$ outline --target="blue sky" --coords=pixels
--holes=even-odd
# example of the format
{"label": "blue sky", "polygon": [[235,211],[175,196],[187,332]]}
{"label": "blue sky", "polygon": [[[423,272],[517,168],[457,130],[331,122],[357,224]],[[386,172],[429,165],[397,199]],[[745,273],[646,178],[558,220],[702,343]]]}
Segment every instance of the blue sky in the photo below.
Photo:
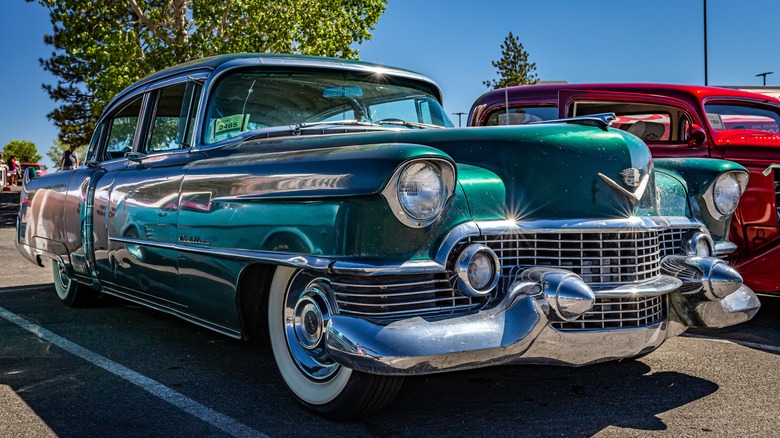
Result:
{"label": "blue sky", "polygon": [[[703,0],[669,0],[612,2],[601,0],[546,0],[542,2],[501,0],[489,2],[464,0],[389,0],[386,12],[379,20],[371,40],[360,47],[360,59],[417,71],[433,78],[442,87],[446,112],[467,112],[475,99],[488,89],[481,82],[497,77],[490,61],[500,59],[500,45],[510,31],[520,38],[541,80],[565,80],[571,82],[644,82],[704,84]],[[53,83],[54,79],[40,68],[38,59],[49,55],[52,49],[43,44],[43,34],[52,32],[47,10],[37,4],[16,0],[5,0],[0,23],[0,58],[4,63],[0,75],[0,148],[13,139],[34,141],[42,156],[56,138],[57,132],[46,116],[55,106],[41,88],[41,83]],[[708,19],[709,85],[761,85],[757,72],[778,71],[767,77],[767,85],[780,85],[780,34],[777,30],[780,2],[773,0],[708,0]],[[457,116],[450,116],[457,126]]]}

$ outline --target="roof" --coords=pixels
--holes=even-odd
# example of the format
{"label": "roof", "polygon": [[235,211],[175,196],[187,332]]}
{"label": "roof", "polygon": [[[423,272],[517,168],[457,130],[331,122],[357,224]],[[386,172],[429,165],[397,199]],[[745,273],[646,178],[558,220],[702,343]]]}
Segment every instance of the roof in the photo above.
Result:
{"label": "roof", "polygon": [[247,65],[268,65],[296,67],[306,67],[341,68],[356,71],[379,71],[383,73],[417,80],[429,83],[440,101],[442,100],[441,90],[433,80],[421,74],[408,70],[360,61],[336,58],[289,54],[249,53],[220,55],[204,58],[183,63],[161,70],[143,78],[121,91],[106,107],[110,106],[117,100],[150,82],[170,76],[176,75],[190,71],[216,70],[226,64]]}
{"label": "roof", "polygon": [[[619,92],[628,92],[648,94],[654,94],[682,98],[694,98],[700,101],[709,97],[730,97],[762,100],[780,104],[780,100],[760,94],[733,89],[692,85],[659,84],[645,83],[596,83],[594,84],[553,84],[517,86],[508,88],[510,94],[517,98],[520,94],[524,98],[532,99],[557,98],[559,90],[589,90]],[[489,91],[477,101],[492,101],[504,99],[504,89]]]}

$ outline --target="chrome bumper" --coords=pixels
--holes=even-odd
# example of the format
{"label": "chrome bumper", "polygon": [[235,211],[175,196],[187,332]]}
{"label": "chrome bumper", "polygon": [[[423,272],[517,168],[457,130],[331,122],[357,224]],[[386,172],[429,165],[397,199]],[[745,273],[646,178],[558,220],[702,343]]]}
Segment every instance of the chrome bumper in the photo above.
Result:
{"label": "chrome bumper", "polygon": [[[662,321],[638,328],[568,331],[557,330],[551,326],[552,322],[568,320],[572,315],[572,310],[587,311],[591,306],[581,304],[596,297],[588,288],[571,281],[573,274],[564,271],[540,269],[518,280],[500,300],[475,313],[456,317],[433,319],[414,317],[384,325],[345,315],[333,315],[327,326],[327,350],[331,357],[344,366],[367,373],[387,375],[416,375],[513,363],[551,364],[576,366],[636,356],[656,349],[666,340],[694,326],[722,327],[745,321],[753,317],[760,306],[754,293],[740,282],[729,291],[716,285],[715,270],[719,275],[724,273],[724,266],[713,269],[708,265],[703,279],[680,279],[667,275],[632,287],[600,292],[599,296],[626,296],[633,293],[648,294],[669,294],[668,316]],[[701,283],[700,289],[683,295],[680,286],[695,281]],[[677,261],[690,261],[702,265],[702,258],[683,258]]]}

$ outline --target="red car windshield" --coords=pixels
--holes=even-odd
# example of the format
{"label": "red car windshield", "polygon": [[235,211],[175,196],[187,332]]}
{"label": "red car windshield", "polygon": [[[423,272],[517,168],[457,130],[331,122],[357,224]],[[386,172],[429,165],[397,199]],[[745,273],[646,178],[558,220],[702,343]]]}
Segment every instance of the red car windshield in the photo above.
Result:
{"label": "red car windshield", "polygon": [[780,115],[777,110],[761,107],[743,105],[727,104],[706,104],[705,107],[707,117],[712,129],[717,131],[724,130],[740,130],[763,131],[770,133],[776,133],[780,132]]}

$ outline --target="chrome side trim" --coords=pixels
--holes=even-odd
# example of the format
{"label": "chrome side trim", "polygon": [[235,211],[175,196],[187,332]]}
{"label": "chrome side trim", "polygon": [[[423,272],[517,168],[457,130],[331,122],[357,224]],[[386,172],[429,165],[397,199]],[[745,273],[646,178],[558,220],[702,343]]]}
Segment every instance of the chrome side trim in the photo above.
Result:
{"label": "chrome side trim", "polygon": [[235,339],[242,339],[242,331],[215,324],[210,322],[196,317],[192,315],[142,298],[136,295],[126,293],[110,287],[104,287],[101,292],[121,298],[162,312],[170,314],[197,325]]}
{"label": "chrome side trim", "polygon": [[321,272],[328,272],[328,268],[333,262],[331,259],[313,256],[306,256],[290,254],[284,254],[259,251],[242,250],[208,247],[199,247],[188,245],[165,243],[138,239],[134,239],[118,237],[110,237],[108,240],[112,242],[171,250],[234,259],[276,264],[279,265],[311,270]]}

